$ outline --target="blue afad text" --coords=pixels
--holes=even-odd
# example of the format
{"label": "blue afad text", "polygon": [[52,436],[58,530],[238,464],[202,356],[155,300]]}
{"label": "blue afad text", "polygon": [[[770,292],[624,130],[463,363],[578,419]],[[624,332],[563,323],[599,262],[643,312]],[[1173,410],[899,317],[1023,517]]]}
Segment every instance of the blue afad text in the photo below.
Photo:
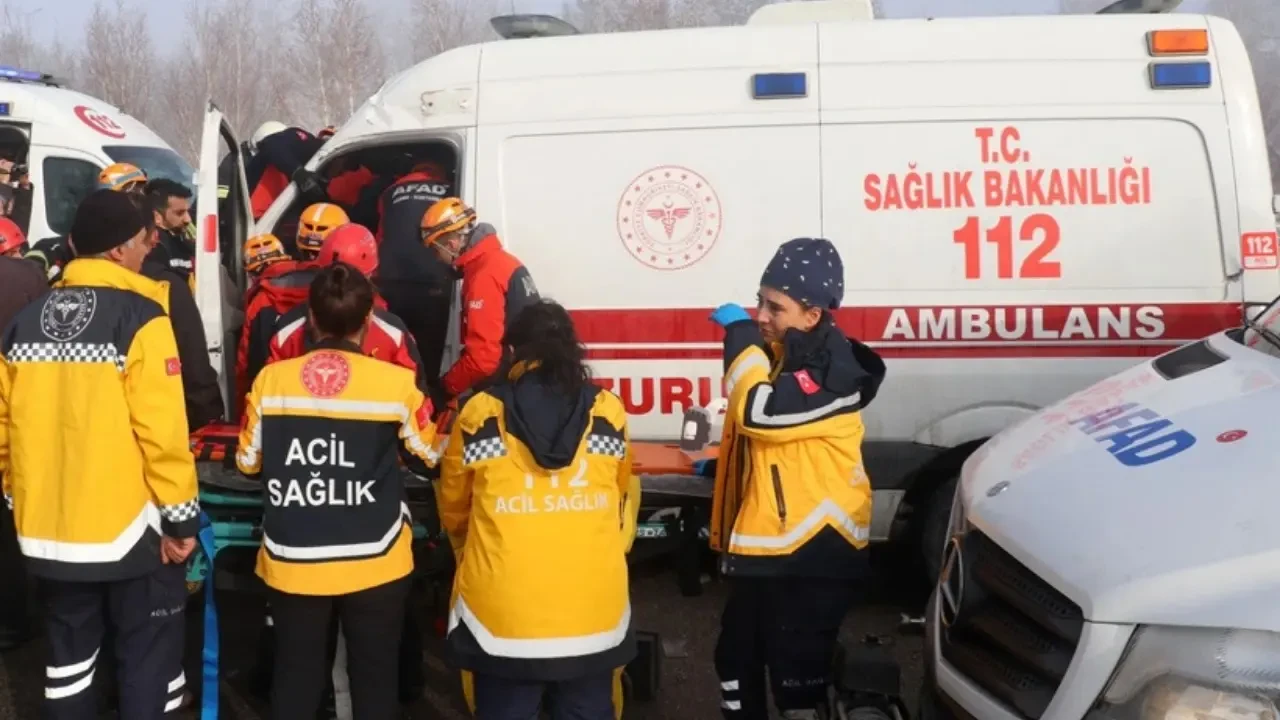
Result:
{"label": "blue afad text", "polygon": [[1069,423],[1101,444],[1115,458],[1125,466],[1134,467],[1149,465],[1179,454],[1192,447],[1198,440],[1190,433],[1177,427],[1170,421],[1149,408],[1144,408],[1135,403],[1128,403],[1082,417]]}

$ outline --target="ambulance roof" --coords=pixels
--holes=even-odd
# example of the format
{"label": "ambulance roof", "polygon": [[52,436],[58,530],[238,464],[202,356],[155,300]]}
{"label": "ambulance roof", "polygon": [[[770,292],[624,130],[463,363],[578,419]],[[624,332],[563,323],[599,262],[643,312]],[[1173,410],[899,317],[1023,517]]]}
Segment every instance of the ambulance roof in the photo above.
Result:
{"label": "ambulance roof", "polygon": [[31,124],[31,142],[39,144],[54,144],[91,151],[104,145],[150,146],[171,149],[157,134],[116,106],[77,91],[40,82],[22,82],[0,77],[0,121]]}
{"label": "ambulance roof", "polygon": [[[1038,86],[1045,97],[1025,97],[1026,104],[1081,102],[1062,93],[1103,93],[1096,102],[1167,102],[1167,96],[1152,96],[1144,76],[1112,78],[1118,63],[1148,62],[1147,32],[1159,29],[1211,29],[1210,59],[1245,57],[1239,35],[1229,21],[1192,14],[1141,14],[995,17],[770,24],[502,40],[450,50],[392,76],[317,156],[318,161],[351,142],[374,135],[391,140],[393,134],[487,123],[536,122],[743,111],[744,103],[760,111],[743,90],[751,74],[811,70],[821,63],[866,64],[870,72],[890,72],[895,63],[938,64],[940,77],[967,63],[973,67],[971,88],[995,68],[1003,75],[1017,71],[1019,92]],[[867,97],[867,109],[937,106],[928,87],[879,83],[891,96]],[[808,97],[768,108],[778,112],[816,108],[820,91],[812,82]],[[1063,87],[1062,67],[1073,68],[1081,86],[1090,82],[1102,89]],[[1035,83],[1035,73],[1047,70],[1045,82]],[[1220,103],[1222,82],[1212,88]],[[1215,69],[1216,75],[1227,76],[1228,69]],[[1211,101],[1203,94],[1195,102]]]}

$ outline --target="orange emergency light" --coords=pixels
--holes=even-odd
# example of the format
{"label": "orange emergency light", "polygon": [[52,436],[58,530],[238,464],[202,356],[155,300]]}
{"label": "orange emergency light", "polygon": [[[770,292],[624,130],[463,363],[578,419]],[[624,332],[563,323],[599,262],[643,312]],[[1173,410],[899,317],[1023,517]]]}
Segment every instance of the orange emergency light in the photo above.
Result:
{"label": "orange emergency light", "polygon": [[1147,37],[1149,54],[1153,56],[1182,55],[1204,55],[1208,53],[1209,47],[1208,31],[1204,29],[1195,29],[1191,30],[1155,30],[1148,33]]}

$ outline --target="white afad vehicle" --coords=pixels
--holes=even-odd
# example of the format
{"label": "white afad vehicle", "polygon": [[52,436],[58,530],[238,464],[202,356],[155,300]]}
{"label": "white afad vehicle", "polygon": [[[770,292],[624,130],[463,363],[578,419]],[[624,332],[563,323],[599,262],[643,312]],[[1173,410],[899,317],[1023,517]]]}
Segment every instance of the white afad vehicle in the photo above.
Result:
{"label": "white afad vehicle", "polygon": [[[589,35],[544,19],[551,37],[507,39],[444,52],[390,78],[319,151],[307,167],[323,178],[338,166],[380,168],[430,152],[451,166],[459,193],[528,267],[541,293],[568,307],[599,382],[618,394],[628,410],[633,440],[676,441],[686,410],[711,404],[722,394],[721,331],[707,319],[725,301],[753,305],[761,272],[781,241],[804,236],[829,237],[844,256],[847,292],[836,321],[887,359],[888,375],[867,413],[864,455],[876,494],[872,541],[908,539],[935,576],[956,478],[965,459],[991,436],[1068,395],[1123,369],[1240,322],[1280,293],[1280,263],[1264,129],[1250,60],[1237,30],[1226,20],[1187,13],[869,21],[852,4],[771,4],[744,26]],[[221,142],[236,152],[239,144],[213,107],[202,154],[197,291],[212,344],[235,330],[216,318],[219,248],[234,267],[247,231],[290,234],[308,198],[291,185],[254,225],[243,186],[233,191],[219,244],[215,189]],[[507,17],[507,36],[537,34],[529,27]]]}
{"label": "white afad vehicle", "polygon": [[1247,329],[1225,331],[1142,364],[1069,397],[996,436],[966,462],[952,515],[941,576],[927,619],[928,680],[922,700],[922,717],[970,717],[985,720],[1272,720],[1280,711],[1280,525],[1276,520],[1280,491],[1275,472],[1280,453],[1280,300]]}

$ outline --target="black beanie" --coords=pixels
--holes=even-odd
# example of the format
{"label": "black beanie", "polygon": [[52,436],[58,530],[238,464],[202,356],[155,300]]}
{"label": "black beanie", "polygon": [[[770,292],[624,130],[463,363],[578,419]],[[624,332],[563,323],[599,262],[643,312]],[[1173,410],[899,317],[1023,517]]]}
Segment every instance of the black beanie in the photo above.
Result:
{"label": "black beanie", "polygon": [[844,273],[842,261],[837,250],[829,240],[822,238],[797,238],[782,244],[768,265],[761,279],[760,284],[780,291],[802,304],[832,311],[839,307],[844,295]]}
{"label": "black beanie", "polygon": [[70,235],[71,242],[78,256],[91,256],[107,252],[127,242],[153,220],[127,193],[105,189],[100,189],[87,196],[77,208]]}

